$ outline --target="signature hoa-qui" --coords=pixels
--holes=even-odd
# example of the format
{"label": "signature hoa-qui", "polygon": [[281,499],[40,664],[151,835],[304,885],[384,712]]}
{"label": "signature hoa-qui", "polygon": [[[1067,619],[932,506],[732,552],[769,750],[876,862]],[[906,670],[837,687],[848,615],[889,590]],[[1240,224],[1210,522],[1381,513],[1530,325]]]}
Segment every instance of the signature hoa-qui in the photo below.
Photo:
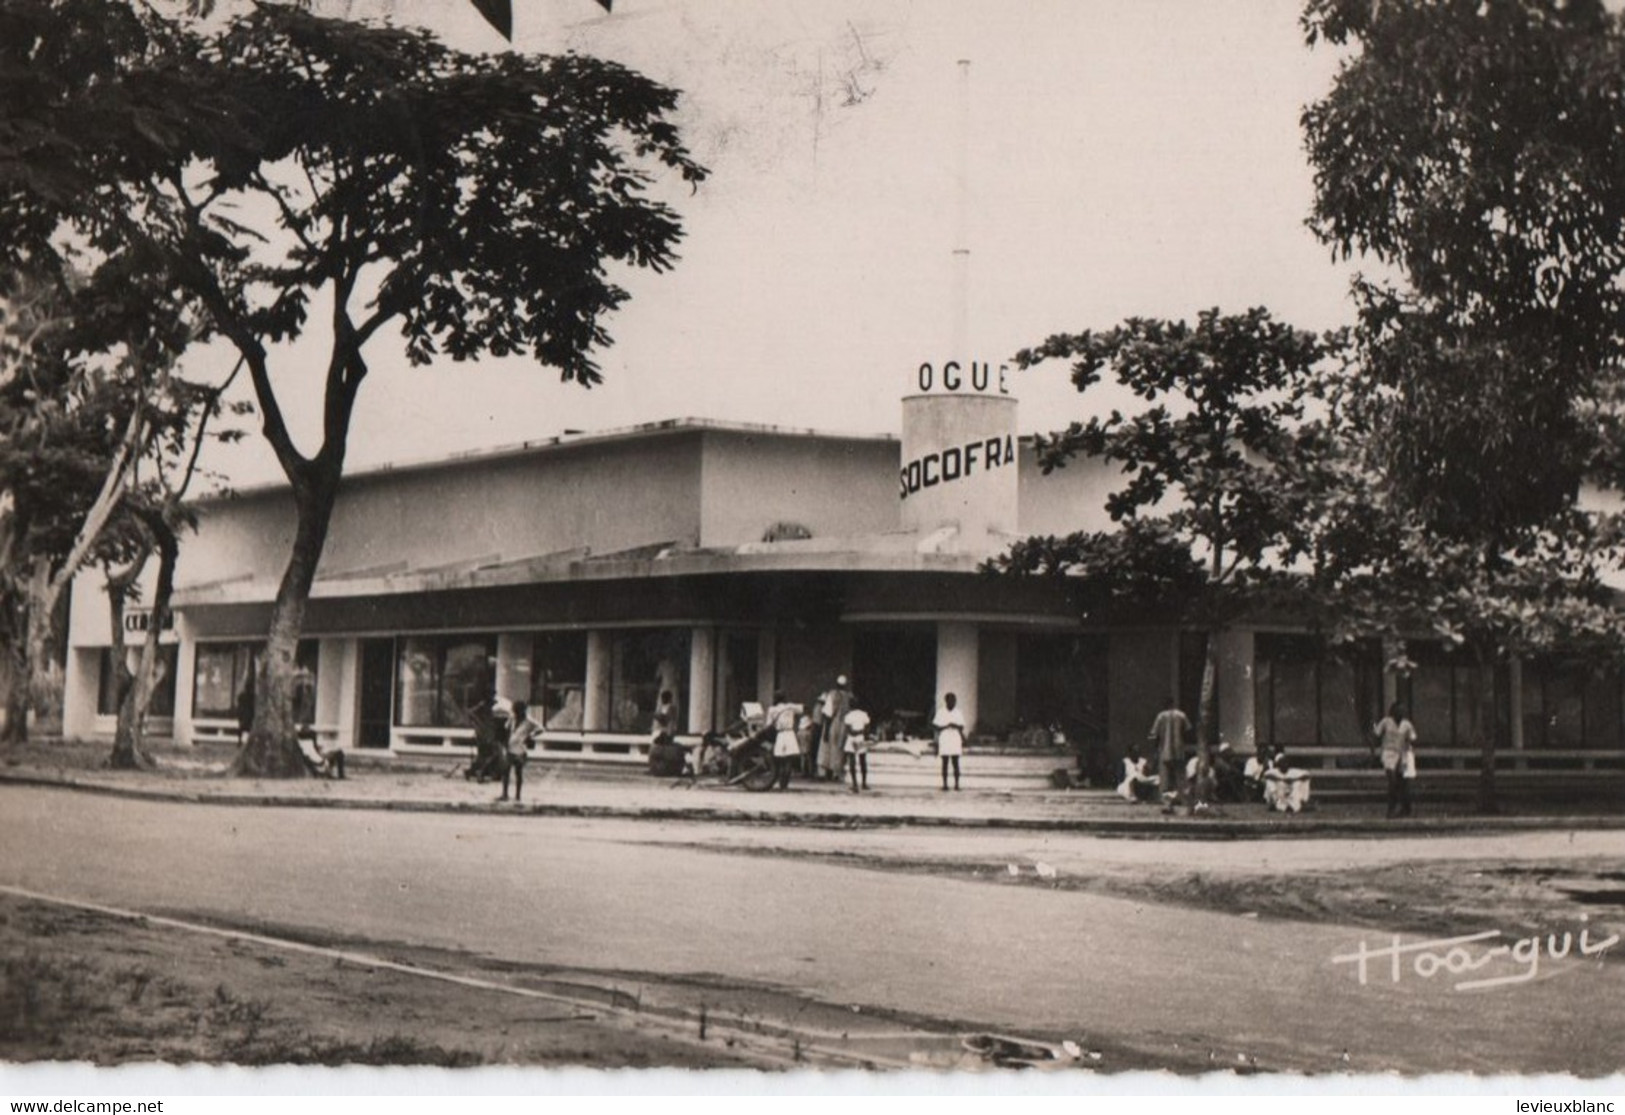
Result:
{"label": "signature hoa-qui", "polygon": [[[1506,936],[1501,931],[1489,930],[1473,934],[1403,944],[1397,933],[1386,947],[1371,948],[1363,938],[1355,952],[1332,957],[1332,964],[1356,964],[1359,984],[1367,985],[1375,961],[1379,977],[1385,959],[1390,983],[1399,983],[1406,969],[1427,980],[1443,972],[1455,977],[1476,973],[1497,962],[1520,966],[1522,970],[1507,974],[1468,979],[1453,984],[1456,991],[1472,991],[1528,982],[1538,977],[1542,953],[1550,960],[1569,958],[1576,943],[1571,933],[1547,934],[1543,940],[1539,934],[1492,946],[1480,944]],[[1618,933],[1594,943],[1589,939],[1589,929],[1579,931],[1578,956],[1587,957],[1601,955],[1620,940]]]}

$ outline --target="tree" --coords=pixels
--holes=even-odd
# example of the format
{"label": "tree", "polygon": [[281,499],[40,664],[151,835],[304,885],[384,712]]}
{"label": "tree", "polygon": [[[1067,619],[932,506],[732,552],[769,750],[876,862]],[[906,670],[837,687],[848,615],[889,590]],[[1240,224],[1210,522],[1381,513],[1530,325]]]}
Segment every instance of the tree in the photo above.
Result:
{"label": "tree", "polygon": [[[1543,590],[1572,601],[1553,615],[1590,615],[1589,586],[1613,528],[1578,509],[1583,482],[1618,478],[1617,399],[1625,317],[1625,26],[1597,0],[1384,0],[1309,0],[1303,20],[1307,38],[1355,49],[1341,65],[1332,91],[1302,117],[1317,184],[1311,227],[1340,256],[1366,255],[1392,268],[1393,279],[1356,282],[1360,392],[1373,462],[1385,478],[1385,495],[1427,554],[1395,554],[1388,565],[1396,586],[1422,568],[1441,582],[1443,594],[1413,593],[1410,623],[1471,632],[1475,656],[1497,658],[1559,638],[1562,624],[1531,640],[1528,625],[1509,619],[1539,590],[1538,575],[1559,578]],[[1486,732],[1481,805],[1494,809],[1494,732]]]}
{"label": "tree", "polygon": [[1023,540],[995,563],[1005,572],[1066,577],[1086,614],[1106,616],[1152,612],[1205,630],[1206,649],[1197,722],[1199,761],[1205,768],[1216,733],[1214,710],[1219,635],[1237,618],[1279,592],[1311,545],[1301,505],[1313,458],[1323,445],[1324,427],[1306,418],[1305,403],[1318,392],[1324,363],[1339,350],[1340,339],[1295,330],[1257,309],[1234,316],[1205,310],[1194,324],[1135,318],[1109,331],[1055,336],[1015,358],[1024,369],[1052,359],[1072,360],[1072,381],[1087,396],[1109,368],[1113,378],[1147,405],[1135,414],[1118,411],[1077,423],[1038,442],[1039,461],[1047,473],[1081,454],[1120,467],[1122,479],[1104,505],[1117,530]]}
{"label": "tree", "polygon": [[141,521],[159,514],[172,525],[185,520],[167,475],[177,470],[167,462],[196,456],[209,417],[218,409],[219,390],[201,387],[174,374],[172,366],[185,343],[185,333],[164,293],[142,288],[120,267],[111,263],[52,297],[49,329],[36,325],[45,295],[38,293],[12,302],[22,312],[6,335],[16,337],[6,383],[0,387],[0,503],[0,544],[7,558],[0,566],[0,595],[7,603],[0,635],[10,667],[8,732],[21,739],[26,731],[26,708],[39,705],[58,655],[57,617],[74,574],[87,564],[129,560],[134,538],[148,539],[133,549],[149,549],[160,541]]}
{"label": "tree", "polygon": [[92,504],[101,476],[92,463],[110,450],[103,415],[105,399],[76,379],[65,361],[46,358],[68,329],[70,316],[63,291],[47,276],[19,271],[10,275],[0,305],[0,462],[0,648],[5,654],[0,673],[5,683],[6,737],[13,741],[27,738],[29,713],[43,704],[51,655],[47,649],[55,612],[49,588],[74,544],[74,523]]}
{"label": "tree", "polygon": [[[112,91],[109,78],[153,49],[148,23],[130,9],[69,2],[0,5],[0,98],[8,107],[0,135],[0,286],[5,327],[0,345],[0,545],[0,597],[5,605],[0,637],[8,662],[8,734],[26,734],[26,706],[42,702],[55,660],[59,606],[75,573],[97,554],[142,457],[160,434],[150,391],[155,368],[166,367],[190,336],[173,284],[144,282],[147,272],[133,256],[94,249],[82,234],[58,237],[62,223],[54,208],[80,187],[91,163],[138,153],[165,124],[140,98]],[[22,203],[31,192],[49,200],[44,205]]]}
{"label": "tree", "polygon": [[26,737],[28,709],[43,710],[57,656],[59,605],[76,570],[95,553],[153,431],[124,373],[143,364],[147,354],[132,334],[115,338],[104,330],[116,307],[129,306],[119,292],[91,282],[72,286],[64,276],[25,271],[13,273],[4,321],[5,377],[0,389],[0,552],[0,598],[5,602],[0,637],[8,662],[7,731],[13,740]]}
{"label": "tree", "polygon": [[[295,543],[277,593],[257,685],[256,722],[239,768],[255,774],[302,775],[292,715],[296,645],[343,469],[351,417],[368,370],[367,345],[386,326],[400,328],[411,361],[526,353],[583,386],[601,378],[591,350],[610,341],[602,319],[628,297],[606,272],[606,262],[661,270],[671,265],[681,230],[673,209],[653,195],[662,170],[690,187],[704,178],[669,120],[678,94],[612,63],[574,55],[552,58],[463,56],[422,33],[325,20],[295,8],[264,4],[206,40],[144,12],[145,52],[132,52],[86,95],[119,106],[136,134],[109,136],[70,89],[59,89],[47,115],[69,137],[72,174],[15,186],[8,205],[22,226],[53,232],[65,222],[103,251],[136,252],[202,306],[206,332],[231,342],[249,370],[266,437],[290,482],[296,517]],[[327,352],[320,445],[302,452],[284,417],[276,344],[304,331],[318,293]],[[97,9],[126,11],[109,0],[12,0],[64,18],[33,20],[37,56],[52,57]]]}
{"label": "tree", "polygon": [[[200,452],[208,440],[208,424],[223,410],[221,400],[241,368],[241,363],[222,383],[208,388],[165,374],[151,397],[169,405],[167,412],[154,407],[152,443],[138,466],[145,463],[147,475],[135,477],[122,500],[112,536],[99,547],[105,572],[111,630],[111,657],[115,679],[117,721],[108,766],[120,769],[144,768],[152,762],[143,749],[144,726],[156,689],[162,632],[170,626],[172,597],[182,531],[196,524],[184,500],[198,469]],[[129,668],[124,637],[126,605],[135,596],[141,576],[155,554],[158,559],[138,663],[133,671]],[[211,436],[224,441],[236,440],[242,431],[228,428]]]}

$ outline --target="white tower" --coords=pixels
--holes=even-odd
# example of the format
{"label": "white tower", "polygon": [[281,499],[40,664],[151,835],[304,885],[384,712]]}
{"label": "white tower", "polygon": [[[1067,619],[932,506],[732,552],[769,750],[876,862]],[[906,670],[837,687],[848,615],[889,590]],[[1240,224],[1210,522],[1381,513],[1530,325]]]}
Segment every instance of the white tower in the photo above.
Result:
{"label": "white tower", "polygon": [[969,349],[968,294],[969,246],[967,233],[969,61],[959,62],[959,145],[956,169],[956,197],[951,304],[952,320],[948,349],[919,363],[902,403],[901,521],[904,528],[924,533],[948,526],[957,526],[960,539],[974,549],[986,546],[988,532],[1014,534],[1017,529],[1017,401],[1011,392],[1009,367],[986,360]]}

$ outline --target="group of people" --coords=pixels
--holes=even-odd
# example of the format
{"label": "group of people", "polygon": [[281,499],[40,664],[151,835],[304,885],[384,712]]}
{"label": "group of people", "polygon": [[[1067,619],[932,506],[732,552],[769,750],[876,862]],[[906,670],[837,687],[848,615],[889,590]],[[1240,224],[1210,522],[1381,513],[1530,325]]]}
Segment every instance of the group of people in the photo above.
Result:
{"label": "group of people", "polygon": [[1150,773],[1147,760],[1133,747],[1124,759],[1123,778],[1117,788],[1118,794],[1133,803],[1162,801],[1164,812],[1171,813],[1181,802],[1200,812],[1211,809],[1219,802],[1238,802],[1246,799],[1246,780],[1243,768],[1229,742],[1221,740],[1217,749],[1204,756],[1199,752],[1192,753],[1187,744],[1187,735],[1193,730],[1189,719],[1170,696],[1154,720],[1148,735],[1156,749],[1158,773]]}
{"label": "group of people", "polygon": [[766,729],[771,735],[776,789],[786,789],[796,768],[807,778],[836,782],[849,775],[852,793],[868,790],[869,714],[855,704],[847,677],[841,675],[832,688],[816,697],[810,714],[803,705],[789,702],[783,689],[775,692],[773,704],[766,713]]}
{"label": "group of people", "polygon": [[1187,738],[1193,729],[1189,718],[1170,696],[1154,720],[1147,737],[1157,746],[1158,774],[1149,773],[1147,761],[1133,747],[1124,761],[1124,776],[1116,791],[1129,802],[1162,802],[1165,813],[1171,813],[1183,803],[1195,811],[1210,811],[1220,804],[1262,800],[1269,809],[1296,813],[1307,807],[1312,789],[1308,773],[1289,765],[1284,749],[1278,748],[1241,762],[1232,745],[1222,738],[1217,748],[1204,756],[1199,750],[1192,754]]}
{"label": "group of people", "polygon": [[501,778],[501,793],[497,801],[509,801],[511,781],[513,802],[522,802],[524,771],[529,755],[542,735],[543,727],[530,717],[528,702],[515,700],[510,705],[492,694],[469,710],[468,717],[474,729],[475,756],[464,772],[465,779],[482,783]]}
{"label": "group of people", "polygon": [[[1133,747],[1123,761],[1123,777],[1117,788],[1118,794],[1131,803],[1162,801],[1166,813],[1183,801],[1198,810],[1211,808],[1214,803],[1260,800],[1272,811],[1299,813],[1309,806],[1312,789],[1310,772],[1291,766],[1284,747],[1269,748],[1239,764],[1230,743],[1222,741],[1204,764],[1200,754],[1188,756],[1186,737],[1191,730],[1190,720],[1170,697],[1153,722],[1148,738],[1155,744],[1159,773],[1151,774],[1147,760]],[[1388,818],[1407,817],[1412,814],[1411,783],[1416,777],[1416,731],[1402,703],[1396,700],[1372,730],[1385,779]]]}
{"label": "group of people", "polygon": [[[777,788],[787,789],[793,772],[799,768],[806,778],[828,781],[848,780],[852,794],[869,790],[870,714],[858,706],[846,675],[839,675],[833,687],[815,698],[810,714],[803,705],[790,703],[784,691],[777,691],[765,717],[766,729],[772,736]],[[960,790],[960,759],[964,751],[966,722],[955,693],[947,693],[933,720],[934,741],[941,765],[942,790],[948,791],[951,770],[953,791]]]}

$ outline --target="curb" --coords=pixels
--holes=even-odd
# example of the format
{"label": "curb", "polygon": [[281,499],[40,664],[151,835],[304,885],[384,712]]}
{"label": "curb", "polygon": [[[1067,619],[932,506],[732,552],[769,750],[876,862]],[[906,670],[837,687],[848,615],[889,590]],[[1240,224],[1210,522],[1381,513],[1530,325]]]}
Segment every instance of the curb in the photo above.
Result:
{"label": "curb", "polygon": [[836,812],[784,812],[706,807],[666,808],[548,803],[510,806],[489,802],[447,802],[350,798],[323,798],[267,793],[200,793],[174,789],[125,787],[78,781],[72,778],[0,771],[0,784],[64,790],[137,800],[239,807],[339,809],[417,813],[675,821],[856,830],[917,827],[962,829],[1066,832],[1130,838],[1229,840],[1359,835],[1376,836],[1461,835],[1557,830],[1592,831],[1625,830],[1625,817],[1611,815],[1419,818],[1399,822],[1373,818],[1237,820],[1158,815],[1139,819],[961,816],[909,813],[858,815]]}

